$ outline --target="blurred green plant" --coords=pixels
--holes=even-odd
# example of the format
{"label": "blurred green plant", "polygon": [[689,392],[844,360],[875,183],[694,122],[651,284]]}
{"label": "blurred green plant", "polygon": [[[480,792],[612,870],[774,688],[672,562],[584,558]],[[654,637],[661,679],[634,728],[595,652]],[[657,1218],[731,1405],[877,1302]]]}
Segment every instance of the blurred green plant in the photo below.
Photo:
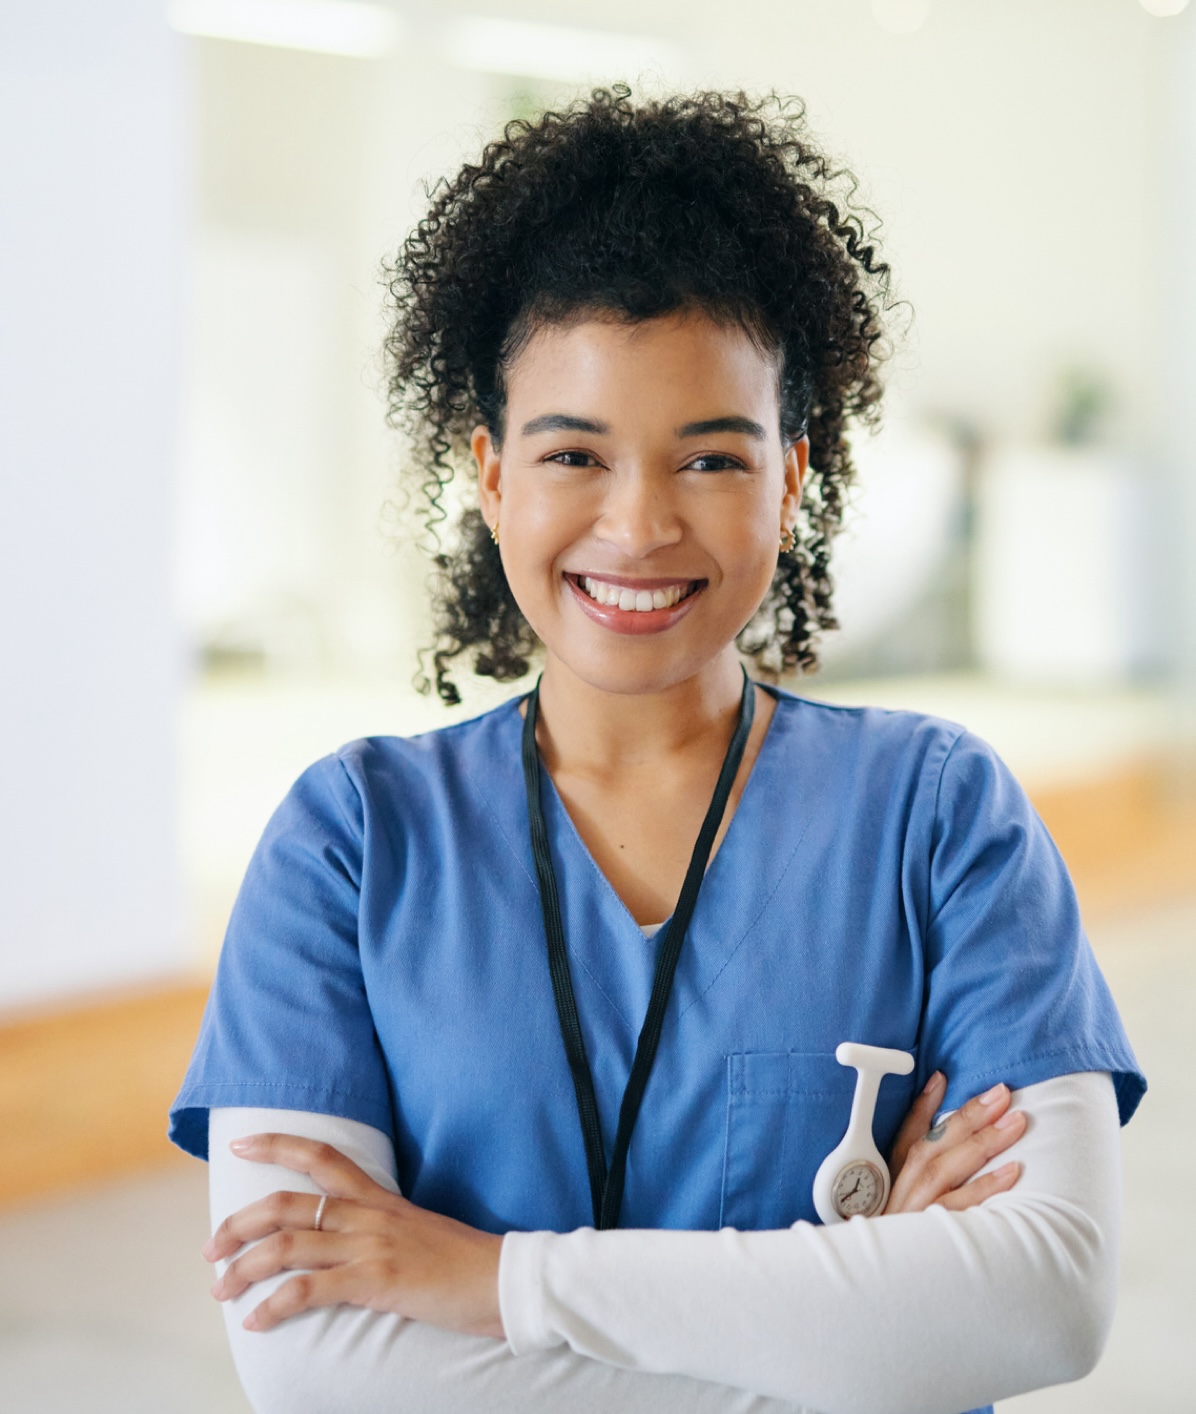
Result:
{"label": "blurred green plant", "polygon": [[1091,367],[1075,365],[1064,369],[1058,378],[1051,421],[1051,432],[1054,440],[1070,446],[1086,446],[1099,441],[1105,432],[1114,401],[1113,392],[1107,379]]}

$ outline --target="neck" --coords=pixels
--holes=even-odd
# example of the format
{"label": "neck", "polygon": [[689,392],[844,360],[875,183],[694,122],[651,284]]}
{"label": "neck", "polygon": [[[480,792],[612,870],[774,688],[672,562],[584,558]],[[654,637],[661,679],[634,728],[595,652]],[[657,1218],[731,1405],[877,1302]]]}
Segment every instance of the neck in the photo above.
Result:
{"label": "neck", "polygon": [[743,673],[733,647],[690,678],[654,693],[618,693],[597,688],[576,676],[554,658],[546,663],[540,689],[541,711],[538,734],[542,754],[549,771],[574,771],[601,775],[706,750],[724,751],[733,729],[743,689]]}

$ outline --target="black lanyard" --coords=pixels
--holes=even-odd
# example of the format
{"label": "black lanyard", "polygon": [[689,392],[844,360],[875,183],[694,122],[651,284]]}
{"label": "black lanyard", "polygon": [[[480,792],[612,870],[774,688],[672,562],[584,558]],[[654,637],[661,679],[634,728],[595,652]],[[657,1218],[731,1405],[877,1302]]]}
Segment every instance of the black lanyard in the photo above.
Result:
{"label": "black lanyard", "polygon": [[536,740],[539,683],[528,696],[522,738],[522,760],[527,794],[531,841],[542,904],[550,972],[561,1034],[573,1080],[587,1160],[595,1228],[617,1228],[623,1192],[629,1144],[655,1058],[679,956],[710,855],[744,751],[754,716],[754,688],[745,671],[738,719],[671,919],[663,929],[649,1004],[622,1101],[609,1172],[606,1164],[598,1109],[572,985],[558,893],[541,798],[540,763]]}

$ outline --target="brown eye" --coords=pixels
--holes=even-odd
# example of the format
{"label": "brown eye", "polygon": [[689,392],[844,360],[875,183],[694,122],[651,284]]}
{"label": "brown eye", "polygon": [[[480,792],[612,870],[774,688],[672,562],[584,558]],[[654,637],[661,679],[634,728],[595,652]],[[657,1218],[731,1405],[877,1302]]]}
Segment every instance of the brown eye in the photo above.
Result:
{"label": "brown eye", "polygon": [[590,452],[576,450],[567,450],[549,455],[545,460],[572,467],[587,467],[597,465],[597,461]]}
{"label": "brown eye", "polygon": [[744,470],[744,464],[738,459],[725,454],[704,454],[687,463],[686,468],[702,472],[715,472],[729,470]]}

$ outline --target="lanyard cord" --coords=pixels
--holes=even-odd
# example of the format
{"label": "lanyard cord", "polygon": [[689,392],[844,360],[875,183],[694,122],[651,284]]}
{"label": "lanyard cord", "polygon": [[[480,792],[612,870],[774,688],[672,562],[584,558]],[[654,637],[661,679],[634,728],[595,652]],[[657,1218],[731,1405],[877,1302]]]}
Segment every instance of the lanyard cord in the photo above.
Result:
{"label": "lanyard cord", "polygon": [[622,1101],[609,1170],[606,1163],[598,1107],[572,985],[558,892],[541,797],[540,764],[536,740],[539,682],[528,696],[522,736],[522,759],[528,803],[531,843],[539,886],[548,950],[549,967],[560,1029],[573,1082],[586,1154],[595,1228],[617,1228],[623,1193],[628,1149],[659,1044],[666,1009],[681,949],[711,852],[742,758],[754,716],[754,688],[745,671],[739,714],[702,827],[698,836],[673,916],[663,929],[649,1003]]}

